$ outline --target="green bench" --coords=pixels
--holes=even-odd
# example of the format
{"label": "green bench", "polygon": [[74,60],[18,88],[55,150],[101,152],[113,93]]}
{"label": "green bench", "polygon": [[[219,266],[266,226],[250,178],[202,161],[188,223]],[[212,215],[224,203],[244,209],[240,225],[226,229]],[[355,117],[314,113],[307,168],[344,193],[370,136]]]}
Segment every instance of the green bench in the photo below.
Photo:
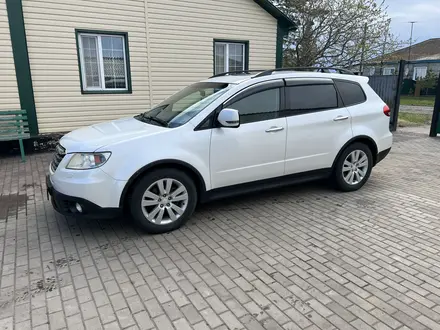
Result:
{"label": "green bench", "polygon": [[4,111],[0,110],[0,141],[9,141],[18,140],[20,148],[21,156],[23,163],[26,160],[24,151],[23,140],[30,138],[28,123],[27,114],[26,110]]}

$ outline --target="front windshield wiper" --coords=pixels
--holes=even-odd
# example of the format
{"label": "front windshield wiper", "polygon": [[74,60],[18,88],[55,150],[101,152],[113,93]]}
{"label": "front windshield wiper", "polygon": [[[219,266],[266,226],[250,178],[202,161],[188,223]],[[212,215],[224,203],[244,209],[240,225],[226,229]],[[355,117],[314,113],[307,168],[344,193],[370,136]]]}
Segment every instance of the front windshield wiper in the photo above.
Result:
{"label": "front windshield wiper", "polygon": [[142,115],[142,119],[153,121],[159,124],[164,127],[168,127],[168,123],[167,122],[163,120],[152,116],[148,116]]}

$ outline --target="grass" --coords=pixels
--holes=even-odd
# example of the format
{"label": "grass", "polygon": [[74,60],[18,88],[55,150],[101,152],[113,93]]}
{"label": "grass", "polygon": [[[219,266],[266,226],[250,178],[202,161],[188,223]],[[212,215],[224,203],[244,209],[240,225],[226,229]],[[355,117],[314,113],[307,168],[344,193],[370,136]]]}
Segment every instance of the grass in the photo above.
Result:
{"label": "grass", "polygon": [[402,95],[400,100],[400,104],[402,105],[415,106],[422,106],[433,107],[434,105],[435,100],[435,96],[424,96],[416,97],[412,96]]}
{"label": "grass", "polygon": [[405,112],[400,112],[399,115],[398,121],[399,127],[418,126],[424,125],[428,125],[430,124],[432,115],[428,114],[409,113]]}

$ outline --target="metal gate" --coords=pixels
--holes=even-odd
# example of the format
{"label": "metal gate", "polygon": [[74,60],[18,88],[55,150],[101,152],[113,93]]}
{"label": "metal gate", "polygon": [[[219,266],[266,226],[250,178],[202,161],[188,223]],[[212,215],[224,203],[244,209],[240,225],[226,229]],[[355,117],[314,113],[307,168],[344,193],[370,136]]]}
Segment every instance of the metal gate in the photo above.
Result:
{"label": "metal gate", "polygon": [[404,71],[405,63],[404,61],[400,61],[398,73],[397,75],[379,75],[369,76],[369,84],[372,88],[383,100],[389,106],[391,110],[390,121],[390,130],[395,131],[397,127],[399,109],[400,105],[400,97]]}
{"label": "metal gate", "polygon": [[438,133],[439,135],[440,133],[440,74],[438,79],[436,95],[435,104],[433,113],[431,125],[430,134],[431,137],[436,137]]}

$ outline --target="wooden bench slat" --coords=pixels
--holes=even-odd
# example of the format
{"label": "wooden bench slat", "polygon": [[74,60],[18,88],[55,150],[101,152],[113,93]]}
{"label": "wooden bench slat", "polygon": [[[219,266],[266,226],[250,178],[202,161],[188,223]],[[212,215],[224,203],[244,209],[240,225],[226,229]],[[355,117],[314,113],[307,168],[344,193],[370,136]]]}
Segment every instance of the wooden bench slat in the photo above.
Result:
{"label": "wooden bench slat", "polygon": [[25,133],[27,133],[25,134],[30,133],[29,129],[12,129],[8,130],[0,130],[0,136],[9,135],[12,133],[20,133],[20,134]]}
{"label": "wooden bench slat", "polygon": [[17,133],[21,134],[25,133],[29,133],[29,130],[23,129],[14,129],[4,130],[0,129],[0,136],[5,135],[7,135],[11,133]]}
{"label": "wooden bench slat", "polygon": [[27,114],[27,111],[25,110],[14,110],[10,111],[0,111],[0,116],[7,115],[18,115]]}
{"label": "wooden bench slat", "polygon": [[26,160],[24,147],[23,140],[30,138],[29,124],[26,110],[21,109],[19,110],[14,110],[0,111],[0,141],[11,141],[18,140],[18,144],[19,143],[22,161],[25,162]]}
{"label": "wooden bench slat", "polygon": [[22,139],[28,139],[30,138],[30,134],[24,134],[22,135],[6,136],[0,136],[0,141],[10,141]]}
{"label": "wooden bench slat", "polygon": [[0,122],[13,122],[19,120],[27,121],[27,116],[21,116],[19,117],[14,117],[6,118],[0,117]]}
{"label": "wooden bench slat", "polygon": [[0,123],[0,129],[4,128],[21,127],[29,127],[28,123],[24,122],[18,122],[14,123]]}

